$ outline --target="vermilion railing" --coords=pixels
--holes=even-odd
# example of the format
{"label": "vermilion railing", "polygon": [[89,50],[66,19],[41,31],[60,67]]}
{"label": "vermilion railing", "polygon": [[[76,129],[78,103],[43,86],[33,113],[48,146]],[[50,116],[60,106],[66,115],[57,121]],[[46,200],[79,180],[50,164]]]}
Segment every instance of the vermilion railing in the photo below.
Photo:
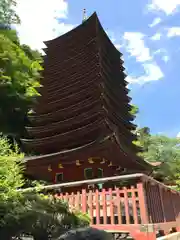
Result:
{"label": "vermilion railing", "polygon": [[[113,188],[98,190],[90,190],[82,189],[82,191],[74,193],[61,193],[57,195],[60,199],[68,202],[71,209],[75,209],[83,211],[84,213],[88,213],[91,219],[91,225],[98,228],[117,231],[130,231],[133,229],[140,229],[140,226],[152,223],[154,231],[162,230],[167,233],[173,228],[179,229],[180,225],[180,193],[171,189],[149,177],[143,175],[134,186],[118,188],[111,189]],[[136,178],[135,174],[133,178]]]}
{"label": "vermilion railing", "polygon": [[[91,221],[91,226],[113,232],[130,232],[133,236],[133,232],[141,232],[141,230],[148,234],[140,237],[134,237],[134,239],[155,239],[155,232],[162,229],[165,233],[169,233],[170,229],[180,231],[180,192],[175,191],[151,178],[142,174],[132,174],[130,175],[118,176],[114,177],[81,181],[68,183],[57,184],[43,187],[46,190],[50,190],[55,189],[60,190],[60,193],[56,194],[56,197],[68,202],[71,210],[76,209],[89,214]],[[87,190],[87,184],[110,183],[115,186],[124,180],[131,180],[131,185],[121,188],[117,187],[91,190]],[[82,191],[72,192],[68,191],[68,187],[73,188],[82,186]],[[64,191],[61,191],[63,187]],[[151,231],[151,238],[150,234]]]}
{"label": "vermilion railing", "polygon": [[161,185],[156,182],[150,182],[150,181],[144,183],[144,187],[146,195],[147,209],[148,214],[150,223],[165,223],[177,221],[180,226],[180,193],[172,190],[169,188]]}
{"label": "vermilion railing", "polygon": [[71,209],[75,209],[83,211],[84,213],[88,213],[91,219],[91,225],[108,224],[139,224],[148,222],[144,213],[144,209],[140,206],[143,205],[142,193],[142,189],[141,184],[137,184],[136,189],[133,185],[129,190],[126,186],[122,189],[116,188],[115,190],[109,189],[108,190],[102,189],[102,191],[97,190],[93,191],[91,190],[87,191],[83,188],[82,192],[77,192],[76,194],[72,193],[71,194],[67,193],[63,194],[56,195],[61,199],[68,202]]}

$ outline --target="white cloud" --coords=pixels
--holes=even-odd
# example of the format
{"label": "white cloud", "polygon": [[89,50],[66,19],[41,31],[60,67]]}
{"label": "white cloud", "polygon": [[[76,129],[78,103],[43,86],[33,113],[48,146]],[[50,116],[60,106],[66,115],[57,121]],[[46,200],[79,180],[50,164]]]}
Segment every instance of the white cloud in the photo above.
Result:
{"label": "white cloud", "polygon": [[45,0],[18,0],[16,9],[17,13],[21,19],[21,25],[17,27],[21,43],[26,44],[30,46],[34,49],[40,49],[45,47],[43,41],[49,40],[54,38],[72,29],[74,26],[70,24],[66,24],[61,21],[59,23],[59,19],[63,19],[67,18],[68,10],[68,5],[66,1],[62,0],[51,0],[53,1]]}
{"label": "white cloud", "polygon": [[159,41],[162,35],[161,33],[158,33],[154,34],[151,38],[151,40],[157,41],[158,39]]}
{"label": "white cloud", "polygon": [[157,19],[156,17],[150,25],[149,23],[149,27],[153,27],[160,23],[162,21],[161,18],[157,17]]}
{"label": "white cloud", "polygon": [[111,41],[117,49],[118,50],[120,51],[120,49],[123,45],[118,42],[121,42],[117,40],[115,36],[114,32],[107,30],[105,31]]}
{"label": "white cloud", "polygon": [[125,79],[129,82],[132,83],[144,84],[146,82],[152,81],[156,81],[162,79],[164,75],[160,68],[159,67],[155,62],[151,62],[153,63],[144,63],[143,65],[145,73],[144,75],[138,77],[134,76],[129,76]]}
{"label": "white cloud", "polygon": [[161,49],[163,48],[157,50],[152,54],[155,55],[161,53],[165,51],[165,49]]}
{"label": "white cloud", "polygon": [[172,27],[167,29],[168,33],[167,31],[167,36],[170,37],[180,36],[180,27]]}
{"label": "white cloud", "polygon": [[165,62],[168,62],[170,58],[168,55],[168,53],[166,49],[160,48],[162,49],[157,49],[159,50],[155,51],[153,55],[160,55],[162,60]]}
{"label": "white cloud", "polygon": [[149,48],[147,48],[144,44],[144,39],[143,41],[144,35],[142,33],[138,32],[125,32],[123,37],[125,41],[126,49],[130,54],[130,55],[135,57],[138,62],[142,62],[147,61],[152,59],[151,55],[150,57],[150,52]]}
{"label": "white cloud", "polygon": [[180,132],[179,132],[176,137],[179,138],[180,138]]}
{"label": "white cloud", "polygon": [[148,5],[148,9],[151,10],[159,11],[163,11],[168,15],[169,15],[175,12],[180,5],[180,0],[152,0],[152,3]]}
{"label": "white cloud", "polygon": [[131,83],[137,83],[142,84],[149,81],[154,81],[159,80],[164,76],[160,68],[155,61],[154,61],[152,56],[151,56],[149,48],[145,46],[144,40],[144,36],[142,33],[138,32],[126,32],[123,37],[125,41],[125,46],[124,44],[126,51],[131,55],[129,56],[135,57],[137,62],[141,62],[144,69],[144,74],[140,76],[136,76],[130,75],[125,79]]}
{"label": "white cloud", "polygon": [[168,62],[169,60],[169,56],[168,55],[164,55],[163,57],[162,55],[162,59],[164,62]]}
{"label": "white cloud", "polygon": [[120,52],[120,49],[122,45],[120,44],[114,44],[114,45]]}

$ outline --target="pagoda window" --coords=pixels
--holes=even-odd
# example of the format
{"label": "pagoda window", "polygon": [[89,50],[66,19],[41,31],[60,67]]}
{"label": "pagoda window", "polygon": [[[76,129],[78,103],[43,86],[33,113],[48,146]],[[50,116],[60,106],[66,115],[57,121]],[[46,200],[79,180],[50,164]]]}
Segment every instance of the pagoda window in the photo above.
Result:
{"label": "pagoda window", "polygon": [[102,178],[103,176],[103,169],[102,168],[98,168],[97,171],[97,176],[98,178]]}
{"label": "pagoda window", "polygon": [[61,183],[62,182],[64,178],[63,173],[56,173],[56,183]]}
{"label": "pagoda window", "polygon": [[84,170],[84,175],[85,179],[92,179],[94,175],[93,173],[93,169],[91,168],[87,168],[85,169]]}

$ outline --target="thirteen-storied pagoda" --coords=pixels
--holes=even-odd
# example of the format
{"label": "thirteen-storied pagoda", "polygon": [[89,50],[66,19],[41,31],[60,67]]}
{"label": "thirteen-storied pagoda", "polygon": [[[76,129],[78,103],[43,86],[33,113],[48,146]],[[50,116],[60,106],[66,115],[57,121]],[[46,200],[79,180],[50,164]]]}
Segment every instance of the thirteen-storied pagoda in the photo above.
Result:
{"label": "thirteen-storied pagoda", "polygon": [[95,13],[80,25],[71,31],[55,39],[45,42],[46,47],[45,52],[42,86],[40,90],[40,95],[34,108],[34,113],[29,116],[30,124],[27,128],[28,134],[28,138],[22,140],[26,151],[34,154],[34,156],[27,159],[27,174],[37,179],[41,179],[53,182],[64,182],[80,180],[99,177],[105,177],[127,173],[142,172],[147,173],[151,170],[151,166],[135,154],[140,150],[132,143],[136,138],[131,131],[135,129],[135,125],[132,123],[133,117],[130,113],[131,108],[130,99],[126,85],[123,63],[121,59],[122,54],[117,50],[108,37],[102,27]]}

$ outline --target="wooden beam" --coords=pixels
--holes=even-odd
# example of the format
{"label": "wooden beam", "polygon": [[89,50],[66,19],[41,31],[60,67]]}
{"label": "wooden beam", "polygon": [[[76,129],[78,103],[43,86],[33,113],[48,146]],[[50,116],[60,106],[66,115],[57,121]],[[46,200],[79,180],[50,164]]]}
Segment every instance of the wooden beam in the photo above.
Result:
{"label": "wooden beam", "polygon": [[18,189],[18,191],[23,191],[21,192],[30,191],[38,191],[45,190],[58,189],[64,187],[71,187],[80,186],[84,184],[96,184],[110,182],[114,182],[122,180],[135,179],[141,178],[143,182],[144,182],[148,181],[154,183],[152,184],[157,184],[176,193],[180,195],[180,192],[178,192],[165,185],[146,175],[141,173],[138,173],[134,174],[130,174],[118,176],[102,178],[98,178],[89,180],[78,181],[72,182],[63,183],[50,185],[39,187],[34,187],[23,189]]}

